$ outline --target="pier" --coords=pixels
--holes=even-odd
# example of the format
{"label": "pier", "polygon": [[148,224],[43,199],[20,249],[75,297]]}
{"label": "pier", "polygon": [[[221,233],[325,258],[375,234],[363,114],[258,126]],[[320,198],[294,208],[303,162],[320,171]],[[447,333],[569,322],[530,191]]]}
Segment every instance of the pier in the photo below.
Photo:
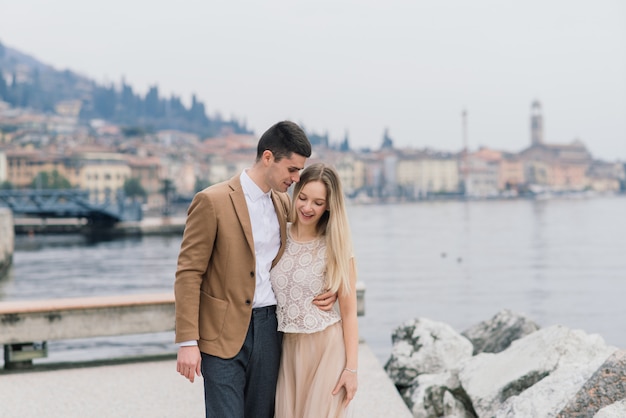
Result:
{"label": "pier", "polygon": [[0,302],[0,344],[4,346],[4,364],[7,369],[32,367],[34,359],[47,357],[47,341],[106,336],[112,336],[170,331],[174,331],[174,294],[129,295],[102,297],[94,297],[25,301]]}
{"label": "pier", "polygon": [[[123,295],[103,297],[86,297],[59,299],[24,301],[12,301],[0,302],[0,345],[4,345],[4,365],[6,369],[22,369],[32,367],[34,359],[47,357],[47,342],[53,340],[64,340],[82,338],[139,334],[175,331],[175,299],[173,293],[153,294]],[[364,302],[365,286],[361,283],[357,283],[357,314],[362,317],[365,311]]]}
{"label": "pier", "polygon": [[[38,365],[33,361],[46,355],[46,340],[165,331],[174,330],[174,298],[172,294],[155,294],[39,301],[0,302],[0,344],[4,344],[5,369],[0,370],[1,413],[5,416],[36,417],[80,417],[92,415],[102,417],[135,416],[182,417],[203,416],[203,385],[201,377],[192,384],[176,372],[175,354],[156,357],[139,357],[83,363]],[[365,341],[359,343],[359,389],[354,402],[356,417],[369,418],[391,416],[400,418],[412,416],[392,382]],[[358,315],[364,315],[364,285],[358,284]]]}

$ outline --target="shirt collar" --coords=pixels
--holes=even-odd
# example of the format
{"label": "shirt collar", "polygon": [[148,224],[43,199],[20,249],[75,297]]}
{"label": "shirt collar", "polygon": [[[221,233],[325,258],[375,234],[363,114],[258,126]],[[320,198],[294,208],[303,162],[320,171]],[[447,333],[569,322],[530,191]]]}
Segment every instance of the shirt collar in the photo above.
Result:
{"label": "shirt collar", "polygon": [[247,173],[247,170],[243,170],[241,174],[240,179],[245,196],[246,194],[250,199],[251,201],[255,202],[265,196],[269,199],[271,196],[271,190],[266,193],[264,193],[260,187],[251,179]]}

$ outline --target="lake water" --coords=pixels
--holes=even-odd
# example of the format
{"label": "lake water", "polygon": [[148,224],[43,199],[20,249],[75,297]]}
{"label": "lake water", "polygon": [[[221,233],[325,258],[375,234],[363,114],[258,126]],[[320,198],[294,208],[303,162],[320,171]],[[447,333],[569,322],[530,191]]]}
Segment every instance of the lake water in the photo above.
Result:
{"label": "lake water", "polygon": [[[459,331],[491,317],[504,308],[524,314],[542,326],[558,324],[602,335],[608,343],[626,349],[626,196],[615,197],[541,200],[420,202],[408,204],[350,206],[349,210],[360,282],[365,283],[365,316],[359,319],[361,335],[383,364],[390,356],[392,330],[410,318],[423,317],[447,323]],[[181,237],[149,237],[89,243],[77,235],[54,236],[17,236],[13,267],[0,282],[0,300],[15,300],[172,291],[176,261]],[[89,360],[113,356],[175,352],[172,332],[146,335],[51,342],[48,361]]]}

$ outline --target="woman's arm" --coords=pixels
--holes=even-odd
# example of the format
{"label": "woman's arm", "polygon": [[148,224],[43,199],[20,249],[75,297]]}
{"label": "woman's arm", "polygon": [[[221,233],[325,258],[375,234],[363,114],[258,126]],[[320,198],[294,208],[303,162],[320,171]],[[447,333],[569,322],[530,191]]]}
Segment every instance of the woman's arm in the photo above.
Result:
{"label": "woman's arm", "polygon": [[347,406],[354,397],[358,386],[357,372],[358,366],[358,342],[359,338],[358,333],[357,307],[356,286],[356,271],[354,261],[352,257],[350,269],[350,292],[345,292],[341,287],[338,293],[338,299],[342,321],[343,335],[346,353],[346,360],[345,367],[333,392],[333,395],[338,394],[342,386],[346,388],[346,398],[343,406]]}

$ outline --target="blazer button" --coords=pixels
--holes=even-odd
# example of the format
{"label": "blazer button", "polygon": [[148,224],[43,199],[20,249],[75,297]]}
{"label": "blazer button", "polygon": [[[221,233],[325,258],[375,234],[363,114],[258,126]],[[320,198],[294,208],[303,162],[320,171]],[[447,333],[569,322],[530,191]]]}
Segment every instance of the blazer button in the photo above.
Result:
{"label": "blazer button", "polygon": [[251,271],[250,273],[250,277],[254,278],[255,274],[254,275],[254,271]]}
{"label": "blazer button", "polygon": [[248,299],[245,301],[246,305],[250,305],[251,303],[252,302]]}

